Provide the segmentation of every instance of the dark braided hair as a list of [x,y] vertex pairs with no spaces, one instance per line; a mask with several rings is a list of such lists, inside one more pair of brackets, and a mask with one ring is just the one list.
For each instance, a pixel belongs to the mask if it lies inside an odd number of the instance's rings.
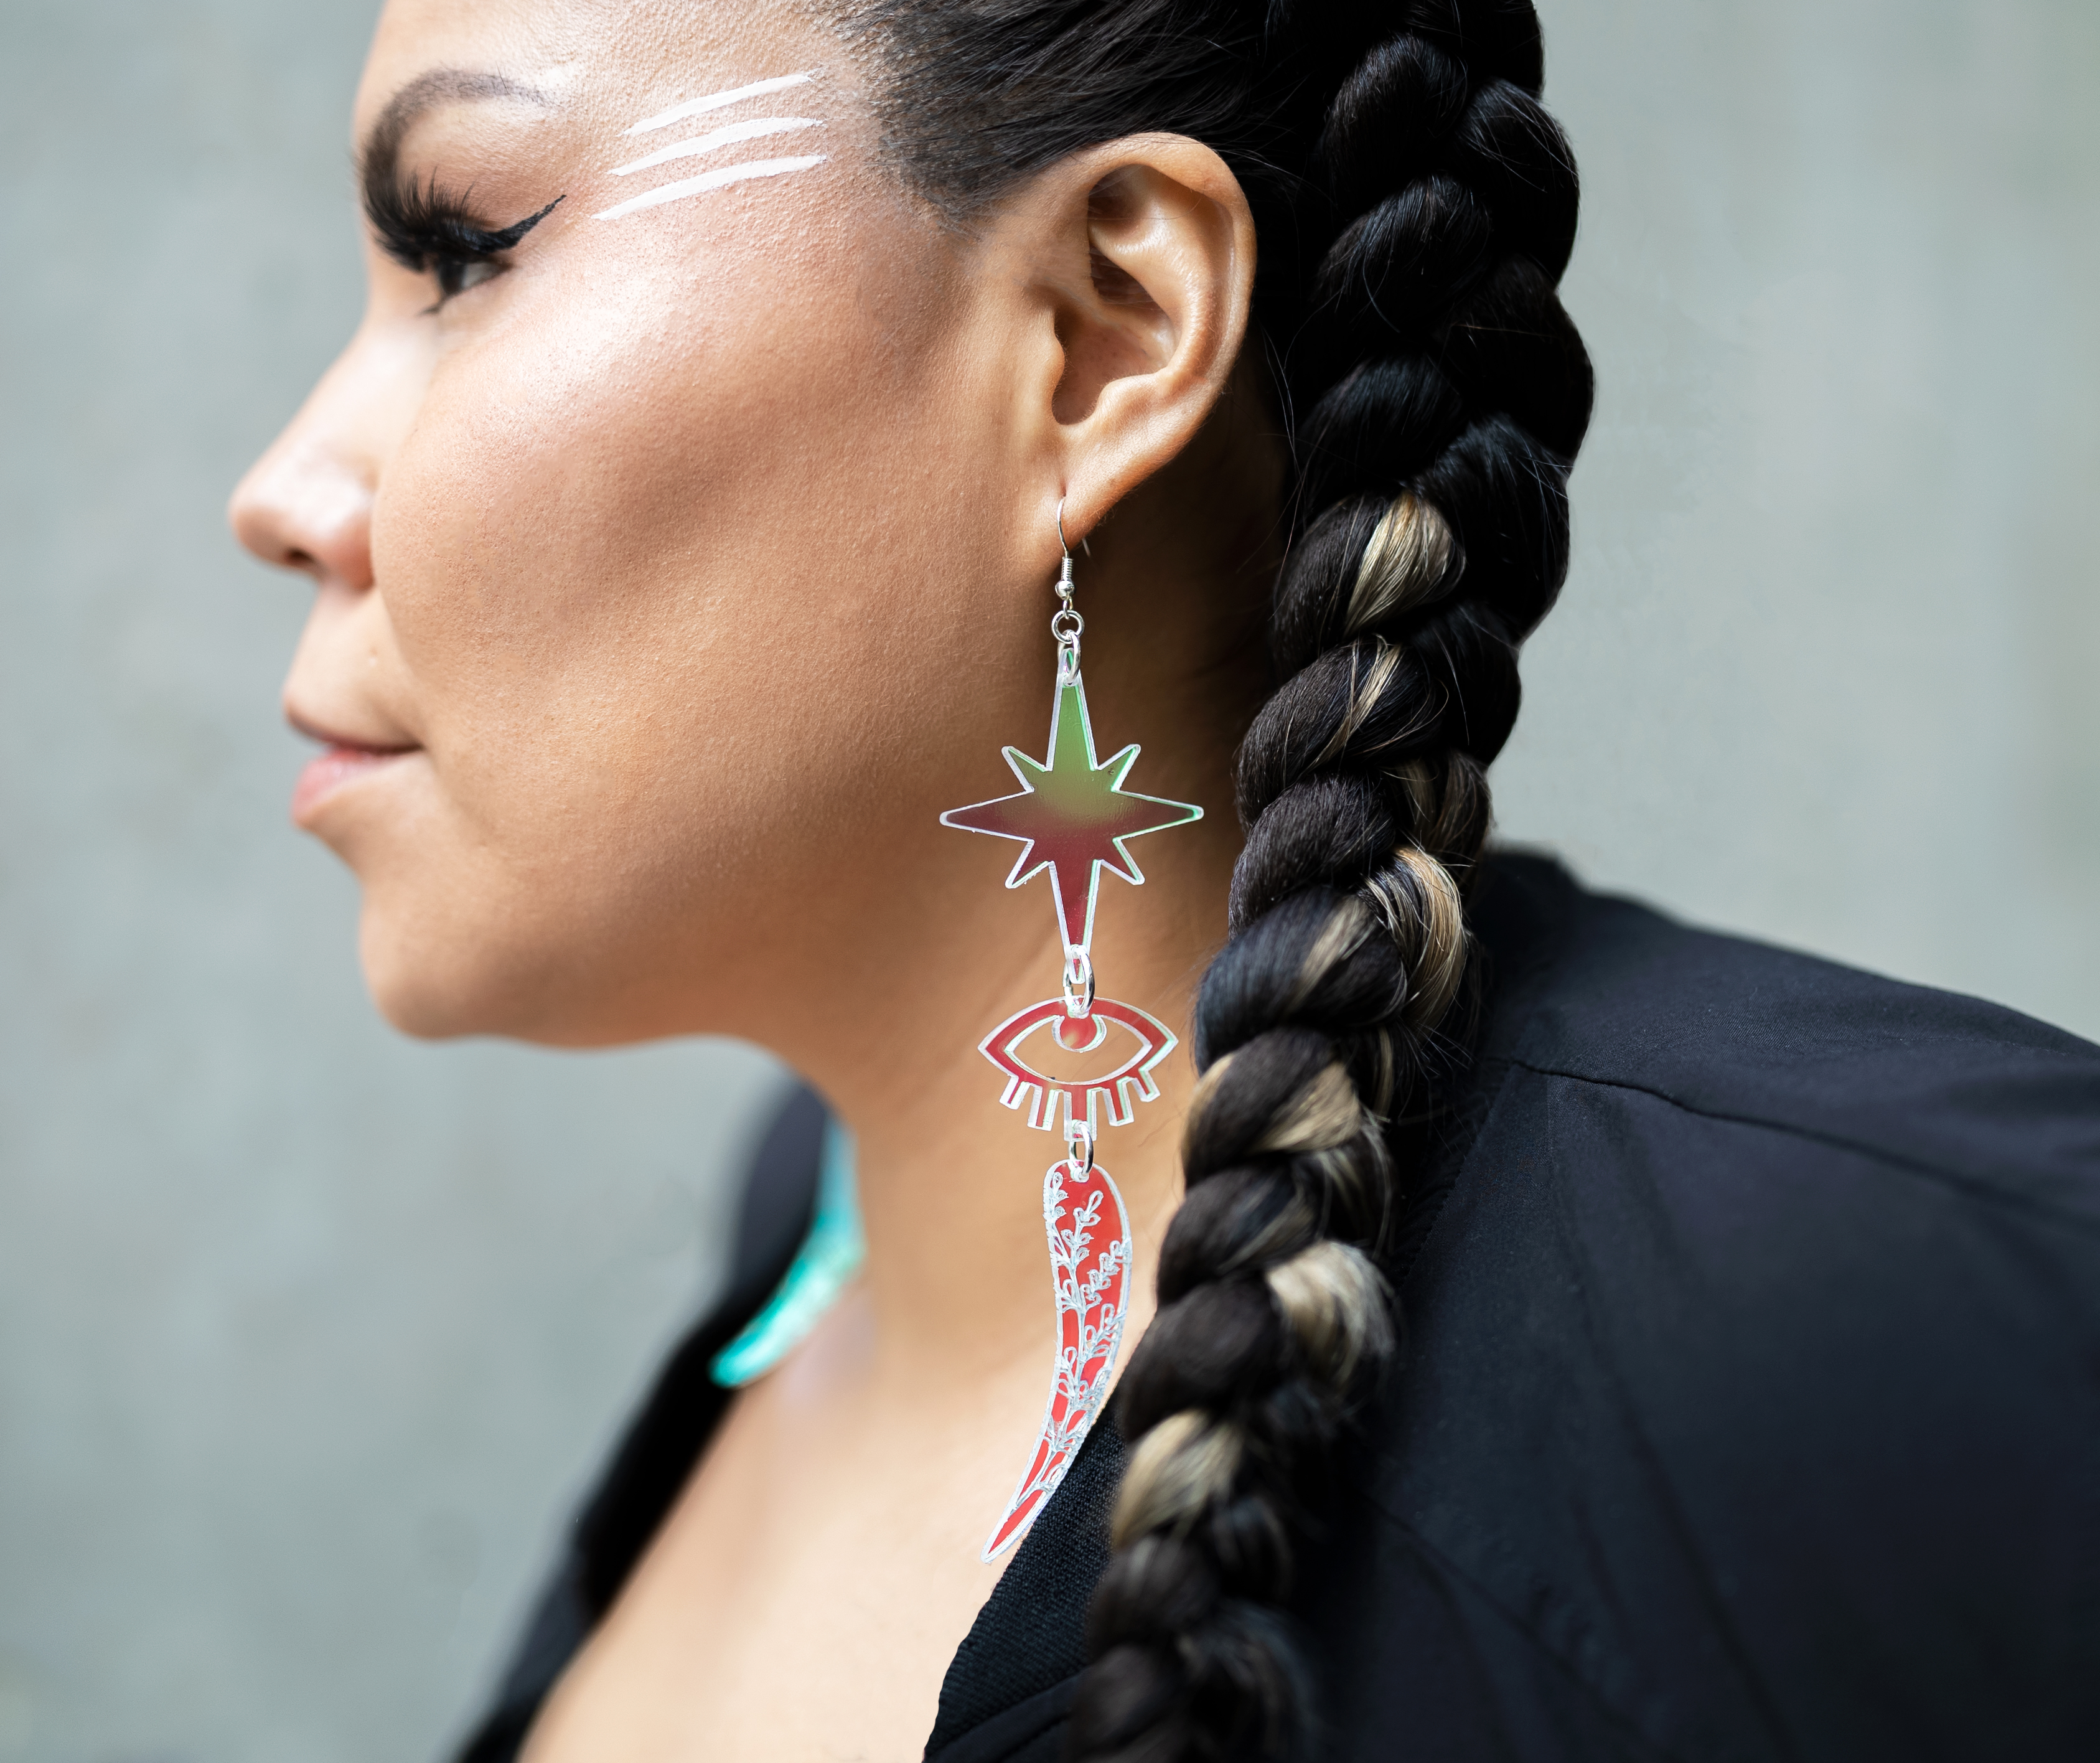
[[1286,558],[1276,589],[1272,638],[1279,685],[1253,722],[1238,760],[1238,798],[1247,839],[1232,886],[1229,940],[1204,979],[1197,1014],[1198,1087],[1184,1145],[1188,1192],[1163,1247],[1157,1317],[1132,1357],[1116,1400],[1132,1454],[1114,1524],[1114,1556],[1089,1611],[1091,1666],[1071,1714],[1075,1756],[1154,1760],[1277,1756],[1298,1742],[1307,1710],[1280,1607],[1327,1447],[1392,1346],[1391,1293],[1382,1266],[1408,1169],[1464,1052],[1450,1019],[1469,977],[1464,896],[1489,824],[1485,774],[1518,711],[1517,646],[1551,604],[1567,567],[1566,477],[1590,412],[1590,369],[1555,291],[1574,241],[1577,175],[1562,132],[1539,104],[1542,47],[1528,0],[832,0],[830,11],[874,72],[885,149],[907,186],[958,225],[1061,156],[1127,134],[1167,130],[1207,142],[1233,168],[1253,208],[1261,250],[1253,312],[1294,446]]

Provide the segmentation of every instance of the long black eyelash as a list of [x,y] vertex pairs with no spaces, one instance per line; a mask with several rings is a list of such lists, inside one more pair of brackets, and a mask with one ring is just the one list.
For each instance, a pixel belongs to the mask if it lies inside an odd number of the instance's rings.
[[537,212],[501,230],[485,228],[472,217],[465,197],[440,189],[434,175],[424,183],[388,179],[368,187],[364,201],[367,216],[383,250],[400,265],[416,272],[435,273],[441,303],[460,291],[465,271],[470,265],[492,259],[514,247],[565,197],[559,197]]

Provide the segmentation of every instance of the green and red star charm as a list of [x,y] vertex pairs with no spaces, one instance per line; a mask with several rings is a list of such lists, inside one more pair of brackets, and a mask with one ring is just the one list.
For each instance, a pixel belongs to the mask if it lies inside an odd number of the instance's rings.
[[1106,870],[1135,885],[1145,880],[1125,842],[1135,837],[1190,823],[1202,817],[1201,806],[1127,791],[1122,786],[1141,750],[1134,744],[1098,762],[1083,683],[1075,669],[1056,692],[1047,758],[1039,763],[1017,748],[1006,746],[1004,754],[1021,786],[1021,793],[950,811],[941,815],[942,824],[1018,841],[1024,844],[1005,885],[1016,889],[1048,868],[1061,937],[1068,953],[1089,948],[1101,875]]

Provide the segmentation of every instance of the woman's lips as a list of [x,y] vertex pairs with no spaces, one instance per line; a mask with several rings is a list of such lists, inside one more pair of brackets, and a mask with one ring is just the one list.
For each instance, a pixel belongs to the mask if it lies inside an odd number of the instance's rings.
[[337,743],[308,762],[300,773],[293,793],[290,813],[294,822],[304,828],[323,802],[341,789],[377,770],[382,770],[408,757],[417,749],[375,749]]

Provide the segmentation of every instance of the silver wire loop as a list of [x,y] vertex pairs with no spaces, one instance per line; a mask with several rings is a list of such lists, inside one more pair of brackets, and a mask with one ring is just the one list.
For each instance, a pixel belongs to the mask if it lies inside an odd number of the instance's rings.
[[1061,981],[1063,997],[1068,1018],[1083,1018],[1090,1014],[1096,998],[1096,981],[1089,953],[1083,948],[1067,952]]
[[1093,1129],[1090,1118],[1074,1116],[1067,1111],[1065,1132],[1067,1160],[1077,1177],[1083,1179],[1092,1172],[1095,1163]]

